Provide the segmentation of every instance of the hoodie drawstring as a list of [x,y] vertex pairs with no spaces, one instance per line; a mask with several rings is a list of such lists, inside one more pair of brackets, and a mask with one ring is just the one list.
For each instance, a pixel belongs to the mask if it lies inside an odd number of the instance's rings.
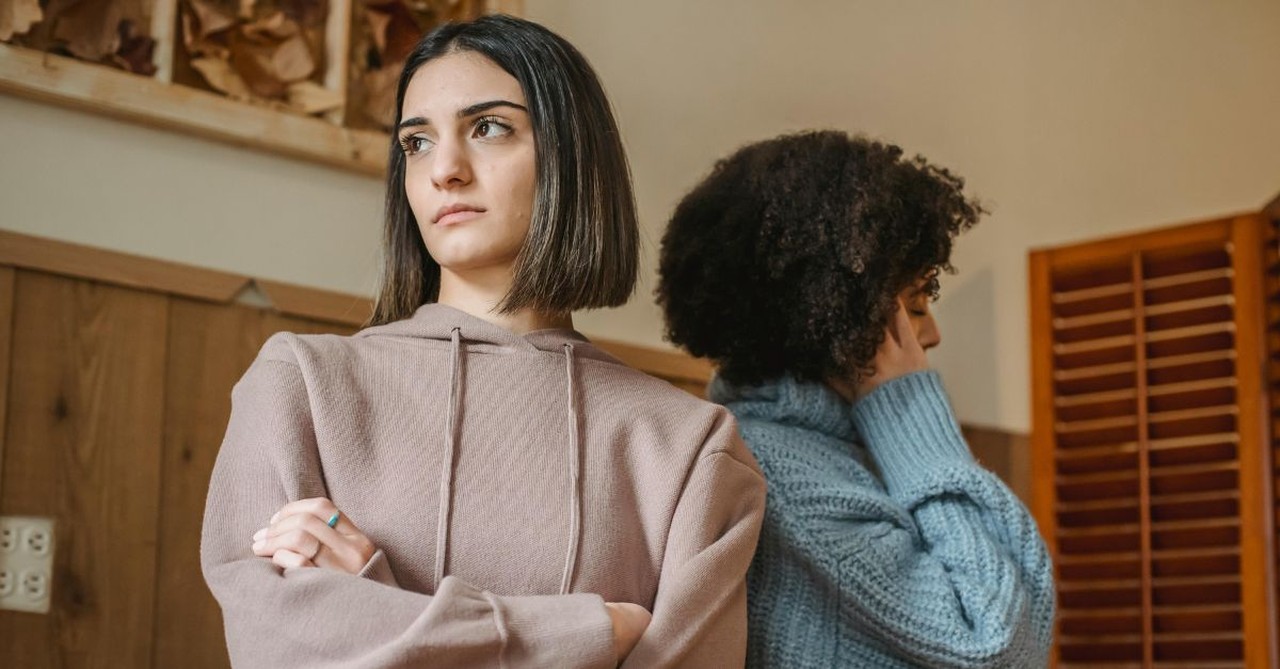
[[568,409],[570,424],[570,461],[569,465],[571,494],[569,545],[567,551],[561,585],[560,594],[569,594],[576,564],[581,532],[581,497],[580,470],[581,450],[579,432],[579,418],[578,403],[575,380],[576,372],[573,344],[564,344],[566,360],[568,399]]
[[[438,589],[445,575],[451,511],[454,461],[459,438],[460,410],[459,406],[462,384],[463,347],[459,327],[451,330],[452,348],[445,456],[440,476],[440,496],[438,508],[435,566],[435,584]],[[581,524],[582,506],[580,472],[582,453],[580,438],[580,424],[574,348],[572,344],[565,344],[570,446],[569,460],[570,496],[570,523],[568,543],[559,594],[569,594],[575,571],[581,537]]]
[[440,495],[437,528],[435,566],[435,584],[437,589],[444,578],[451,508],[453,468],[459,424],[458,397],[460,393],[462,352],[460,337],[460,329],[455,327],[451,330],[452,350],[450,370],[450,385],[446,434],[446,452],[441,474]]

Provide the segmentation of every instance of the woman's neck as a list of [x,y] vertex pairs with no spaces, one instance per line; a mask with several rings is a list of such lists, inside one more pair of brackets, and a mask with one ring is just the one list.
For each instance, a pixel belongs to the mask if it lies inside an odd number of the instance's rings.
[[497,308],[509,290],[511,281],[510,270],[468,272],[464,275],[442,268],[438,302],[457,309],[498,326],[519,334],[546,329],[574,329],[571,313],[544,313],[529,308],[507,313],[499,313]]

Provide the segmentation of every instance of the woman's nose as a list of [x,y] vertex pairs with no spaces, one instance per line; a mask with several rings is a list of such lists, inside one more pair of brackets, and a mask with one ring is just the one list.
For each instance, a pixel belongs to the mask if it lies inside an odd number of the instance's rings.
[[447,189],[466,184],[470,182],[472,176],[469,161],[464,147],[459,142],[441,141],[434,147],[432,158],[432,166],[431,175],[433,183],[438,189]]
[[919,321],[917,333],[917,338],[923,349],[927,350],[938,346],[941,342],[941,335],[937,323],[932,314],[928,314]]

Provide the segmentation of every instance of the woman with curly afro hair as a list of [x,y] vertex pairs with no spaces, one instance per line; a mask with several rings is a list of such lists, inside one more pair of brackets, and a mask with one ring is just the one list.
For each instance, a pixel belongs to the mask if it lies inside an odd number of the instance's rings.
[[709,396],[732,410],[769,483],[764,528],[749,576],[748,667],[1031,667],[1046,665],[1055,605],[1050,559],[1032,518],[1007,486],[973,460],[937,374],[929,369],[925,352],[942,340],[930,310],[941,272],[949,272],[953,238],[976,223],[983,209],[963,194],[963,180],[920,157],[906,158],[898,147],[828,130],[785,136],[744,147],[724,160],[679,204],[663,240],[658,293],[672,342],[719,365]]

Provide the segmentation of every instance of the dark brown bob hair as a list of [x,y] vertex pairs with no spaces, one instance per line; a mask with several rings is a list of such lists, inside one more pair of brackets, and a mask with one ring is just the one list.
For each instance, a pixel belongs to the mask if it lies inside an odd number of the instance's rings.
[[[497,310],[506,313],[527,309],[551,313],[622,305],[634,291],[638,267],[638,223],[629,169],[614,116],[599,80],[582,54],[564,39],[536,23],[504,15],[490,15],[469,22],[444,24],[425,36],[409,55],[398,83],[394,127],[399,127],[406,88],[416,71],[429,61],[451,53],[474,52],[487,58],[518,80],[527,101],[535,140],[537,180],[528,236],[516,262],[513,284]],[[405,156],[397,138],[393,136],[389,154],[386,188],[383,274],[370,326],[408,318],[421,305],[438,300],[440,267],[427,251],[405,192]]]

